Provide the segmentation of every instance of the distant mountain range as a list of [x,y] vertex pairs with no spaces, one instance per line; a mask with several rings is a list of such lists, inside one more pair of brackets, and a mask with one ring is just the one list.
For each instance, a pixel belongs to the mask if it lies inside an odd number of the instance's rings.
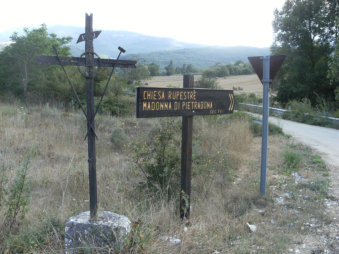
[[[95,41],[95,51],[102,57],[116,58],[118,53],[117,47],[120,46],[127,50],[123,58],[126,59],[135,59],[144,60],[148,63],[154,62],[162,67],[167,66],[172,59],[174,66],[181,66],[184,64],[193,64],[195,67],[204,68],[212,66],[217,63],[226,64],[240,60],[247,61],[247,56],[268,55],[270,52],[269,48],[260,48],[239,46],[235,47],[224,47],[210,46],[181,42],[174,39],[168,38],[149,36],[127,31],[114,31],[104,30]],[[84,28],[68,26],[52,26],[48,28],[49,33],[54,33],[61,37],[71,36],[73,39],[70,45],[72,54],[77,56],[84,52],[84,43],[76,44],[79,35],[84,32]],[[0,51],[4,41],[8,42],[10,36],[14,31],[0,32]],[[21,33],[22,29],[16,31]]]

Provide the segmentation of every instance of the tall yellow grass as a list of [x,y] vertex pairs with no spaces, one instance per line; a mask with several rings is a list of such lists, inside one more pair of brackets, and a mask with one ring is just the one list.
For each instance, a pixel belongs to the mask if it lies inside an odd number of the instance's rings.
[[[260,223],[264,221],[269,225],[269,218],[264,218],[253,210],[258,206],[272,212],[272,204],[259,196],[258,191],[260,143],[258,138],[253,138],[247,120],[228,120],[227,116],[217,117],[194,117],[194,132],[193,145],[194,155],[191,204],[191,217],[189,223],[180,221],[178,211],[178,198],[171,200],[158,200],[151,202],[140,194],[136,188],[141,179],[126,149],[116,150],[110,141],[111,132],[114,127],[123,127],[132,143],[141,135],[147,135],[159,119],[116,118],[108,116],[99,116],[97,120],[97,173],[99,209],[112,211],[128,216],[137,230],[138,243],[126,248],[126,253],[212,253],[216,251],[223,253],[248,253],[248,248],[254,244],[258,244],[268,252],[274,251],[274,242],[279,242],[283,251],[287,244],[279,240],[281,235],[276,233],[273,227],[267,227],[271,235],[267,242],[260,241],[257,236],[249,234],[246,223]],[[29,178],[31,182],[31,196],[27,214],[20,227],[38,228],[44,218],[56,218],[64,223],[70,216],[89,209],[87,149],[87,144],[84,140],[86,129],[85,119],[81,114],[74,112],[63,112],[57,109],[44,106],[28,109],[15,106],[1,104],[0,119],[0,160],[9,173],[9,180],[13,177],[13,173],[28,152],[32,154],[29,172]],[[49,253],[62,251],[63,241],[61,234],[40,246],[32,247],[35,253]],[[280,144],[274,147],[274,153],[279,154],[283,148],[286,138],[270,138],[271,144]],[[269,167],[273,168],[282,163],[277,155],[274,160],[269,161]],[[171,244],[165,237],[174,237],[181,240],[181,244]],[[266,235],[265,231],[261,228],[258,235]]]

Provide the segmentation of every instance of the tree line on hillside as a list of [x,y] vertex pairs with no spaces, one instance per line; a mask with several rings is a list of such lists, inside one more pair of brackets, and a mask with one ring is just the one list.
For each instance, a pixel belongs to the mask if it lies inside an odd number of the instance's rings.
[[[33,30],[25,29],[23,35],[19,35],[15,32],[11,37],[12,43],[3,49],[0,53],[0,95],[5,95],[10,98],[16,98],[21,99],[27,103],[44,103],[46,102],[62,104],[67,107],[74,106],[75,98],[72,90],[66,78],[65,74],[60,66],[41,66],[35,64],[35,58],[39,55],[55,55],[51,46],[55,46],[60,56],[71,56],[70,49],[68,45],[72,38],[66,37],[59,38],[54,34],[48,34],[46,25],[42,25],[41,27]],[[236,63],[225,66],[218,64],[207,70],[199,70],[191,64],[184,64],[181,66],[176,66],[171,59],[165,70],[160,70],[160,66],[154,63],[147,64],[145,61],[139,60],[135,69],[119,69],[112,79],[102,105],[103,111],[113,114],[125,114],[131,110],[133,95],[135,92],[135,87],[142,85],[141,81],[149,78],[153,76],[163,75],[186,74],[201,73],[211,79],[211,75],[217,77],[231,75],[244,74],[249,73],[243,69],[248,66],[240,61]],[[79,72],[77,67],[65,66],[66,71],[81,100],[85,104],[86,95],[84,83],[84,79]],[[95,96],[99,98],[104,89],[110,68],[96,68],[94,81],[95,85]]]
[[281,10],[275,10],[273,25],[275,36],[275,41],[271,48],[273,55],[287,55],[284,63],[273,84],[273,86],[278,92],[276,100],[285,105],[293,100],[310,102],[313,107],[323,107],[328,110],[333,111],[338,110],[339,106],[339,49],[338,42],[339,20],[339,4],[338,0],[287,0]]
[[195,68],[200,69],[205,69],[210,67],[218,63],[228,64],[229,63],[234,63],[239,60],[246,62],[248,61],[247,56],[253,56],[270,55],[270,48],[259,48],[242,46],[226,47],[202,46],[200,47],[186,48],[182,49],[157,51],[147,53],[133,54],[127,54],[124,58],[135,59],[144,59],[148,63],[155,63],[160,66],[160,69],[163,70],[168,65],[170,60],[174,60],[173,61],[175,69],[177,66],[181,67],[185,64],[193,64]]
[[[68,45],[72,38],[68,37],[59,38],[54,34],[49,34],[44,24],[40,28],[31,30],[24,28],[24,34],[19,36],[16,32],[11,36],[12,44],[4,48],[0,53],[0,95],[4,98],[11,100],[16,98],[28,103],[38,104],[47,102],[61,104],[68,108],[80,106],[74,104],[75,100],[74,94],[66,78],[65,74],[60,66],[41,66],[35,64],[35,60],[38,55],[55,55],[51,46],[56,46],[59,56],[71,56],[70,49]],[[102,104],[102,110],[114,114],[124,114],[131,111],[132,107],[131,98],[124,96],[124,93],[130,93],[134,88],[134,82],[150,75],[146,72],[144,66],[138,64],[137,68],[129,71],[121,71],[120,74],[113,77],[105,98]],[[86,90],[85,92],[84,79],[77,67],[65,66],[65,69],[83,104],[85,104]],[[96,99],[100,97],[107,81],[108,74],[111,70],[108,68],[96,68],[94,80],[94,92]]]
[[165,75],[169,76],[177,74],[201,74],[209,78],[213,78],[224,77],[232,75],[245,75],[254,73],[252,68],[249,63],[246,63],[240,60],[236,61],[235,63],[225,64],[217,63],[213,66],[209,68],[205,69],[200,69],[196,68],[193,64],[184,64],[181,66],[175,66],[173,60],[170,60],[169,64],[165,66],[163,71],[159,70],[161,69],[159,65],[153,62],[149,64],[146,64],[149,72],[150,76],[165,76]]

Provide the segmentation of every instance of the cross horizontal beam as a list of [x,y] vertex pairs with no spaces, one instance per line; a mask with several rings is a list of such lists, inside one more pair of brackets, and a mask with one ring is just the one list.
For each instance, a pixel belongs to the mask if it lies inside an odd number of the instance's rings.
[[[106,59],[95,58],[93,62],[94,66],[101,67],[112,67],[115,65],[120,68],[136,68],[136,65],[137,61],[128,60],[124,60]],[[60,60],[62,64],[62,65],[67,66],[65,65],[72,66],[85,66],[86,62],[86,58],[76,57],[65,57],[59,56]],[[57,56],[38,56],[36,59],[36,64],[38,64],[59,65],[60,63]]]

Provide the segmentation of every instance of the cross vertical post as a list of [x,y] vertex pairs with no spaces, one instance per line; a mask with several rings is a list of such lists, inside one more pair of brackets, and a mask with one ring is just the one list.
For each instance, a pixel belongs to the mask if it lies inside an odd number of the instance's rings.
[[[189,219],[190,211],[191,182],[192,157],[192,138],[193,120],[193,116],[182,116],[182,144],[181,167],[181,181],[180,204],[180,213],[181,219]],[[183,82],[183,88],[194,88],[194,75],[184,75]]]
[[94,130],[95,126],[94,115],[94,91],[93,64],[94,60],[93,37],[93,16],[91,13],[90,15],[86,14],[85,39],[85,65],[86,71],[85,75],[86,81],[86,94],[87,116],[88,145],[88,156],[89,178],[90,209],[91,220],[97,216],[97,191],[96,168],[96,159],[95,138],[95,134]]

